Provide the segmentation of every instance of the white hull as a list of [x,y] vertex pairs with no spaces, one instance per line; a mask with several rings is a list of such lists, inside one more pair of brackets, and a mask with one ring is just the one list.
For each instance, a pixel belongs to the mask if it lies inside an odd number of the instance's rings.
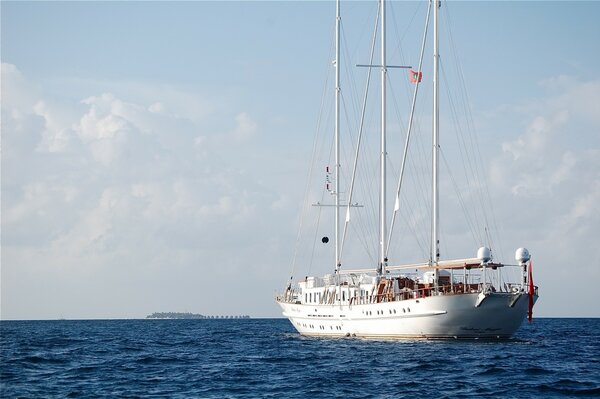
[[516,332],[527,315],[528,307],[528,295],[524,293],[515,294],[499,292],[488,294],[483,301],[479,293],[455,295],[434,296],[419,299],[354,305],[297,304],[285,302],[278,302],[283,311],[283,315],[287,317],[300,334],[311,336],[382,338],[509,338]]

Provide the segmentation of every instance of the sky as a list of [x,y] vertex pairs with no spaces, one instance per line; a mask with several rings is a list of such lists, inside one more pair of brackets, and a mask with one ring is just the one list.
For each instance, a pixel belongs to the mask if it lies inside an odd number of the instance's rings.
[[[138,318],[160,311],[191,312],[212,315],[280,316],[273,297],[288,281],[324,84],[330,76],[334,2],[1,2],[1,319]],[[485,174],[508,263],[517,247],[526,246],[534,258],[534,278],[541,291],[534,315],[542,317],[599,317],[600,254],[595,250],[600,229],[600,58],[598,51],[600,2],[450,2],[447,6],[455,53],[441,51],[443,65],[459,54]],[[392,2],[392,31],[408,32],[399,43],[389,39],[391,62],[416,62],[425,3]],[[342,5],[344,38],[367,44],[375,3],[349,2]],[[459,239],[462,226],[451,213],[444,223],[449,236]],[[351,61],[364,60],[368,53],[348,44]],[[452,248],[469,251],[463,257],[473,257],[477,246],[459,243]],[[442,137],[442,148],[452,158],[453,144]],[[442,122],[452,120],[448,110],[441,107]],[[343,77],[342,90],[351,84]]]

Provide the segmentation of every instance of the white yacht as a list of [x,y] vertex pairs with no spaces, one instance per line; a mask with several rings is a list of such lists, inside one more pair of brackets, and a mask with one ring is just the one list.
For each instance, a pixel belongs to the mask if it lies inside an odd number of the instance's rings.
[[[496,261],[491,245],[475,245],[472,253],[475,257],[448,260],[440,258],[439,203],[439,172],[440,156],[439,133],[439,28],[440,0],[429,0],[418,67],[388,65],[386,57],[386,1],[379,0],[370,63],[361,65],[367,73],[379,70],[381,98],[377,201],[373,213],[377,218],[377,259],[363,268],[347,268],[348,261],[342,262],[351,214],[358,205],[353,198],[364,114],[360,116],[361,128],[356,136],[356,153],[347,187],[340,187],[340,75],[341,71],[340,44],[341,3],[337,0],[335,16],[335,86],[334,90],[335,102],[334,139],[333,143],[334,165],[327,168],[326,190],[331,194],[332,204],[317,203],[334,212],[332,229],[335,233],[331,257],[331,273],[323,276],[302,275],[300,279],[291,279],[276,299],[283,312],[300,334],[312,336],[380,338],[473,338],[506,339],[514,334],[528,315],[531,321],[532,308],[538,297],[538,288],[533,284],[530,254],[526,248],[517,248],[513,265]],[[388,261],[392,233],[401,204],[401,196],[418,92],[423,77],[422,68],[430,21],[433,29],[433,59],[432,78],[433,98],[431,154],[431,227],[428,259],[412,264],[392,264]],[[388,80],[387,74],[392,68],[408,70],[413,87],[411,107],[403,152],[397,151],[402,156],[396,192],[387,192],[388,178],[387,117],[386,113]],[[381,59],[379,63],[372,62],[377,39]],[[516,281],[510,282],[504,277],[508,268],[517,268],[511,275]],[[388,211],[388,199],[395,200],[394,207]],[[322,237],[322,243],[328,243],[328,237]],[[345,220],[339,217],[345,211]]]

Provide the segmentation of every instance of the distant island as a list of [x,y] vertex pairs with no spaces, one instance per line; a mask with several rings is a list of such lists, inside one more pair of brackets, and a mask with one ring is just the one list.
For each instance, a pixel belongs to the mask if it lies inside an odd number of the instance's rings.
[[147,316],[146,315],[146,319],[250,319],[250,316],[246,315],[226,316],[215,316],[213,315],[209,316],[187,312],[156,312],[152,314]]

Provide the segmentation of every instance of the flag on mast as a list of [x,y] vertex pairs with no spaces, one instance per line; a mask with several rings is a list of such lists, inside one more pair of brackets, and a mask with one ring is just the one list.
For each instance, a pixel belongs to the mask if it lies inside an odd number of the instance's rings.
[[532,272],[532,261],[530,261],[528,275],[528,291],[529,297],[528,316],[528,320],[531,324],[532,320],[533,300],[533,296],[535,292],[535,289],[533,281]]
[[413,83],[420,83],[422,80],[422,72],[420,71],[413,71],[411,68],[410,73],[410,82]]

